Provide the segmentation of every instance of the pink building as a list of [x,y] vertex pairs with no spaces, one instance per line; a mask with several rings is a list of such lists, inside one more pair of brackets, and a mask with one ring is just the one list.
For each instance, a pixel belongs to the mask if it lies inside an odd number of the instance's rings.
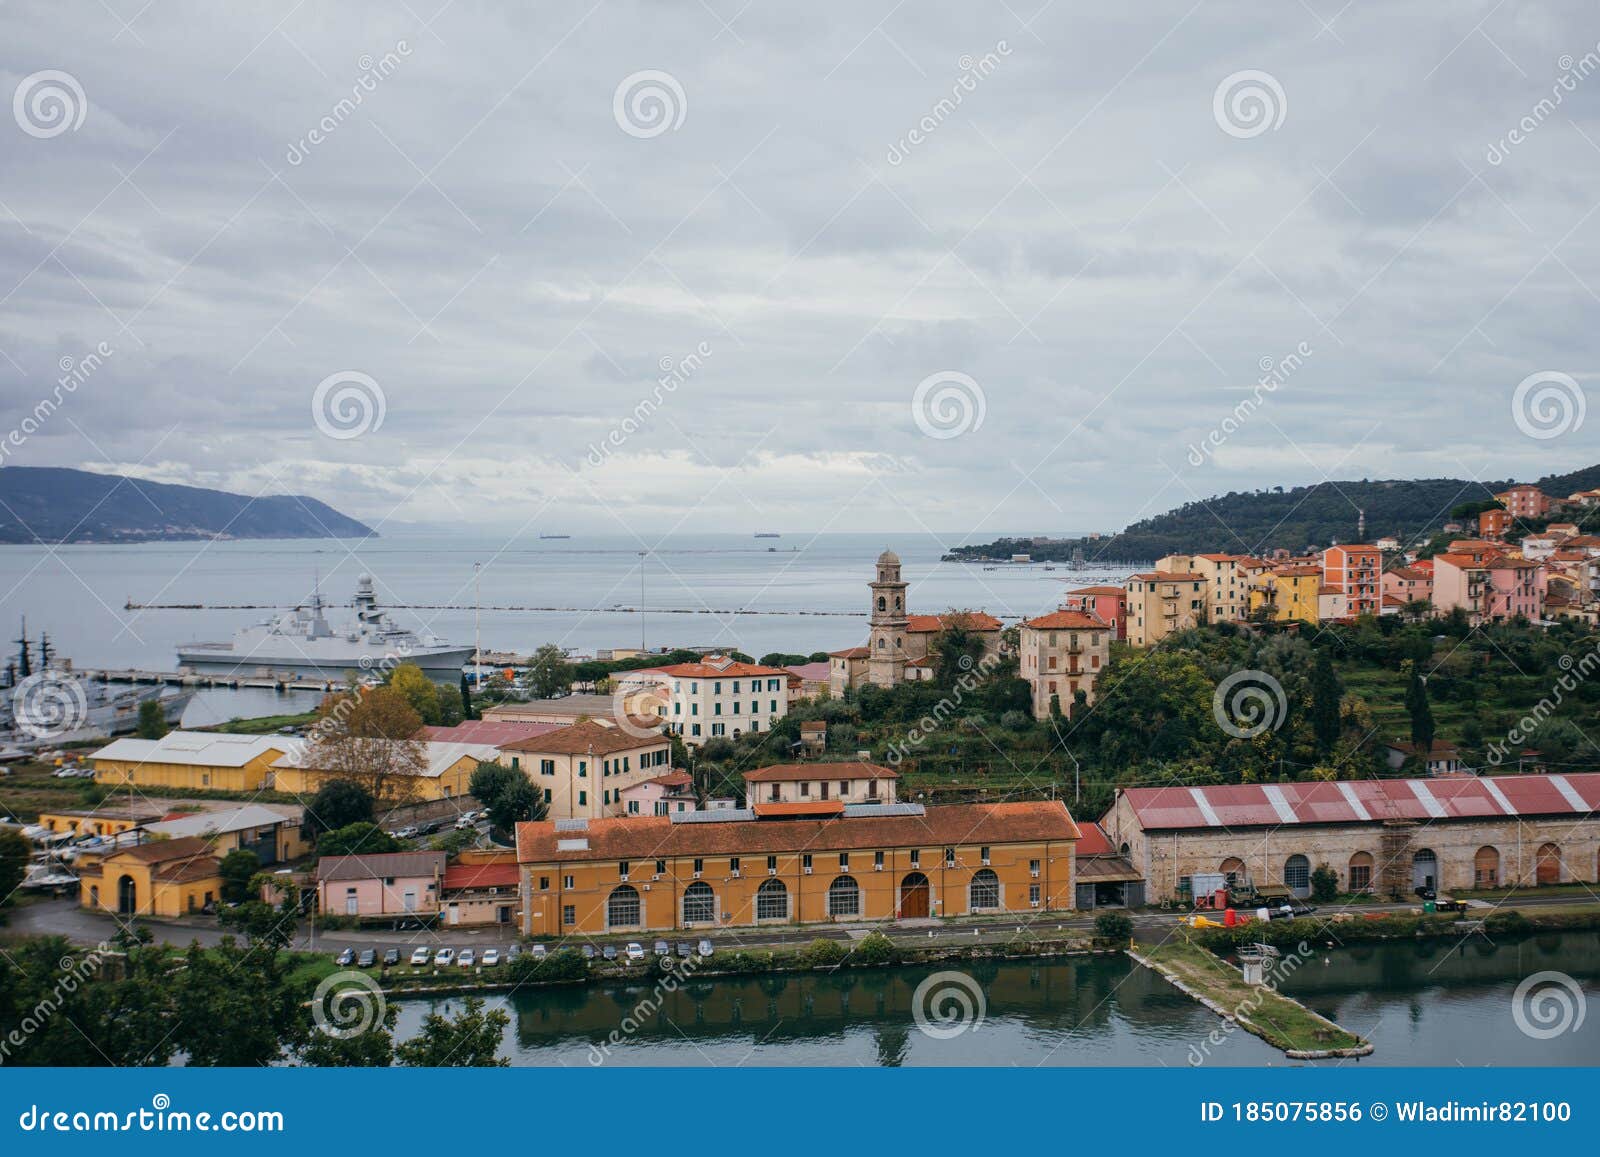
[[1127,600],[1125,587],[1107,585],[1078,588],[1066,593],[1061,600],[1060,609],[1066,611],[1077,611],[1094,615],[1113,628],[1112,638],[1118,641],[1126,641]]
[[441,887],[445,872],[446,854],[442,851],[417,851],[410,852],[324,857],[317,863],[317,891],[319,911],[340,916],[372,917],[401,916],[406,914],[431,915],[438,912]]
[[1521,616],[1531,620],[1542,619],[1548,577],[1541,564],[1532,560],[1501,557],[1486,563],[1487,584],[1484,613],[1488,622],[1504,621]]
[[1394,597],[1404,603],[1416,600],[1432,601],[1433,575],[1418,567],[1394,567],[1382,575],[1382,592],[1385,597]]
[[1533,484],[1518,484],[1505,491],[1494,496],[1514,518],[1540,518],[1547,512],[1552,504],[1552,499]]
[[697,799],[690,774],[683,771],[674,771],[647,780],[622,790],[623,814],[630,816],[662,816],[677,812],[691,812],[697,810]]

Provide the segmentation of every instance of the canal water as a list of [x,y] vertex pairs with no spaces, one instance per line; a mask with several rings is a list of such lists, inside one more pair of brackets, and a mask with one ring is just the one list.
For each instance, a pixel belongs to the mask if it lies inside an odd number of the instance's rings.
[[[1224,1022],[1156,975],[1119,956],[1026,963],[961,962],[959,974],[927,967],[692,981],[670,994],[644,983],[519,992],[491,1000],[512,1014],[503,1052],[517,1066],[937,1065],[1186,1066],[1256,1066],[1294,1063],[1252,1035],[1218,1032]],[[1518,941],[1375,945],[1344,949],[1317,946],[1284,981],[1283,990],[1376,1043],[1372,1057],[1331,1063],[1350,1065],[1600,1065],[1600,934],[1582,933]],[[1513,994],[1524,976],[1555,971],[1571,978],[1586,1006],[1582,1024],[1541,1040],[1521,1033],[1513,1016]],[[403,1001],[396,1035],[414,1034],[424,1013],[459,1001]],[[920,1028],[918,1011],[930,1008],[954,1018],[946,1023],[922,1013],[933,1032]],[[972,992],[981,991],[982,1020],[966,1017],[966,1008],[979,1006]]]

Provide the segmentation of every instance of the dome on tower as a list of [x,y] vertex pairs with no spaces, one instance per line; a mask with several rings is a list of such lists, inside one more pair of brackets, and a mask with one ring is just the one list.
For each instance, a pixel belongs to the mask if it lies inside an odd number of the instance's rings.
[[877,564],[881,566],[886,565],[900,565],[901,559],[891,550],[886,549],[877,559]]

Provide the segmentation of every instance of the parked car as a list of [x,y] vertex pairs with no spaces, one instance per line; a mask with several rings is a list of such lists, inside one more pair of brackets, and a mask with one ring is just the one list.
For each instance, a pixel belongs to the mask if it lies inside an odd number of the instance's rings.
[[1420,898],[1424,900],[1429,900],[1436,899],[1437,895],[1436,890],[1430,887],[1423,885],[1415,888],[1414,893]]
[[537,961],[543,961],[547,955],[547,949],[545,945],[541,943],[536,943],[530,947],[529,951],[531,956]]
[[484,951],[481,962],[484,967],[490,967],[497,966],[501,960],[501,955],[499,950],[495,948],[490,948]]
[[347,947],[337,954],[335,958],[335,964],[341,967],[347,967],[353,964],[355,960],[355,949]]
[[642,946],[637,942],[629,942],[626,946],[626,954],[629,961],[641,961],[645,959],[646,954]]
[[703,938],[699,941],[698,948],[698,953],[701,958],[708,958],[712,956],[714,952],[714,947],[711,941]]
[[410,964],[414,967],[426,966],[429,962],[431,951],[429,947],[425,946],[421,946],[414,949],[410,957]]
[[693,947],[688,941],[681,941],[676,943],[676,953],[681,958],[687,958],[693,955]]
[[597,954],[596,950],[592,944],[585,943],[581,949],[583,955],[586,960],[594,960]]
[[506,959],[508,963],[519,959],[523,954],[523,949],[520,943],[513,942],[506,951]]
[[454,949],[449,947],[444,947],[437,950],[434,956],[433,963],[437,966],[448,966],[455,961],[456,954]]
[[659,957],[671,956],[671,949],[669,943],[664,940],[656,940],[654,943],[654,954]]
[[414,825],[406,825],[393,832],[392,835],[398,839],[410,839],[418,837],[421,833],[418,827]]
[[385,950],[382,959],[383,967],[390,967],[398,965],[400,960],[400,951],[396,947]]
[[361,951],[358,958],[358,966],[362,968],[368,968],[373,966],[376,962],[377,957],[375,950],[369,948]]
[[466,829],[474,827],[476,822],[476,813],[472,812],[467,812],[459,816],[455,823],[455,828],[458,830]]
[[615,945],[607,944],[602,948],[602,955],[606,961],[615,961],[618,957],[618,950]]
[[473,967],[476,963],[476,956],[473,949],[469,948],[461,951],[458,958],[458,963],[460,967],[465,968]]

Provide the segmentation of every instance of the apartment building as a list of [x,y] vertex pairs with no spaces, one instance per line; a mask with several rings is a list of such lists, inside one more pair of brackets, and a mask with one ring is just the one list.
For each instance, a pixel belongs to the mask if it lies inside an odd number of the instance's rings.
[[1111,627],[1114,641],[1126,641],[1127,593],[1123,587],[1107,585],[1080,587],[1068,592],[1061,598],[1060,609],[1079,611],[1097,616]]
[[1313,565],[1287,565],[1259,572],[1252,579],[1249,594],[1249,613],[1253,616],[1259,612],[1264,613],[1273,621],[1282,622],[1304,621],[1314,623],[1320,620],[1319,596],[1322,579],[1322,567]]
[[1155,568],[1158,572],[1199,574],[1206,582],[1207,619],[1211,622],[1241,622],[1249,616],[1251,581],[1256,574],[1268,568],[1270,564],[1247,555],[1223,554],[1197,554],[1193,555],[1170,555],[1156,561]]
[[846,806],[856,804],[891,804],[897,801],[897,773],[888,767],[862,762],[818,762],[814,763],[773,765],[744,773],[746,806],[759,816],[782,813],[784,807],[797,808],[814,815],[830,810],[842,814]]
[[688,745],[697,747],[712,737],[736,737],[747,732],[765,732],[788,714],[790,679],[800,680],[785,669],[741,662],[722,655],[709,655],[702,661],[627,672],[613,678],[619,694],[637,696],[638,710],[650,705],[662,723]]
[[1501,503],[1512,518],[1542,518],[1549,510],[1554,500],[1532,484],[1518,484],[1505,491],[1494,495],[1495,499]]
[[1094,702],[1096,680],[1109,658],[1109,646],[1113,631],[1110,625],[1096,615],[1076,610],[1060,610],[1022,622],[1019,631],[1019,674],[1031,686],[1033,715],[1037,720],[1050,716],[1052,700],[1058,700],[1061,713],[1070,715],[1074,709],[1077,693],[1083,691],[1089,704]]
[[505,744],[500,749],[499,762],[523,773],[542,795],[551,819],[624,815],[627,811],[624,792],[671,771],[671,740],[664,732],[640,735],[637,728],[609,727],[590,719],[551,732]]
[[1335,545],[1322,552],[1323,584],[1344,596],[1344,617],[1379,614],[1382,591],[1382,552],[1374,545]]
[[1127,602],[1127,642],[1137,646],[1148,646],[1156,644],[1173,632],[1190,628],[1206,621],[1208,612],[1208,582],[1205,576],[1196,572],[1154,571],[1131,575],[1126,582]]

